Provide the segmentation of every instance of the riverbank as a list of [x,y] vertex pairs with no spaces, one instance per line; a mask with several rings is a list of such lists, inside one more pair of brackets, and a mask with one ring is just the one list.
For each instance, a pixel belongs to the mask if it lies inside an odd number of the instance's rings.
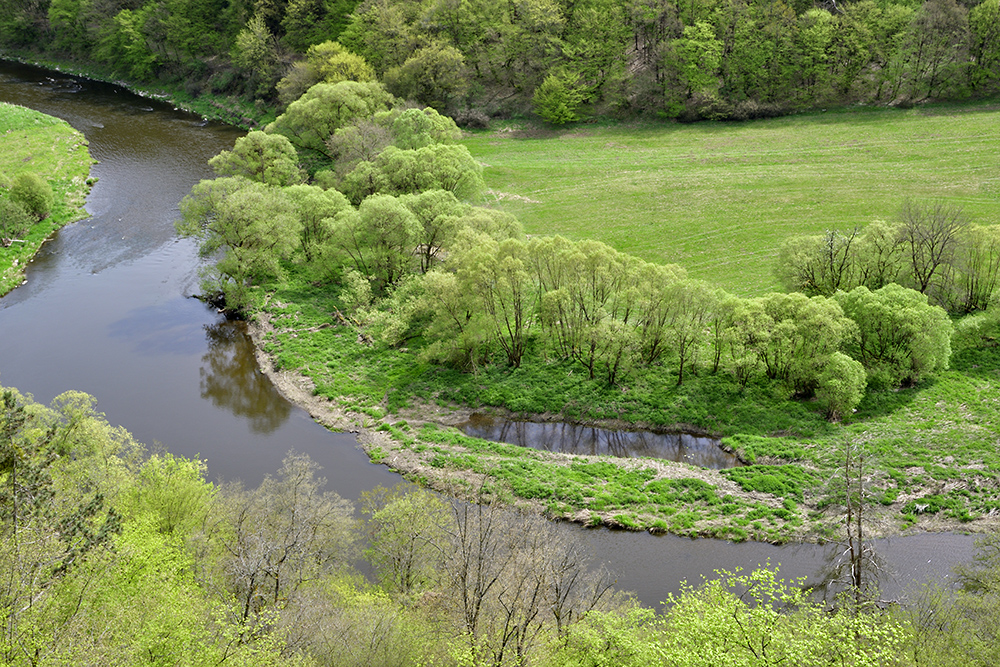
[[238,97],[207,92],[193,96],[181,86],[142,84],[121,78],[112,70],[90,62],[84,63],[40,57],[36,54],[14,51],[0,52],[0,58],[24,64],[56,71],[68,75],[116,85],[141,97],[168,103],[179,109],[201,116],[205,120],[217,121],[245,130],[258,129],[273,121],[277,113],[275,109],[252,103]]
[[[402,357],[377,368],[365,360],[360,331],[330,319],[328,307],[272,299],[250,326],[260,366],[283,395],[329,428],[354,432],[373,462],[384,464],[412,480],[450,494],[471,498],[482,490],[537,509],[554,519],[658,533],[777,543],[840,540],[843,526],[843,456],[847,447],[861,446],[868,458],[860,475],[864,487],[866,532],[874,538],[928,531],[984,532],[998,527],[995,445],[991,444],[989,403],[998,398],[991,377],[997,364],[958,359],[958,366],[925,386],[868,396],[853,422],[831,425],[827,431],[807,437],[774,433],[768,435],[734,434],[722,441],[750,465],[728,470],[712,470],[660,460],[568,455],[485,441],[463,435],[450,427],[465,420],[474,409],[413,391],[408,402],[392,396],[414,386],[390,382],[350,396],[331,379],[331,372],[349,375],[357,393],[363,377],[374,372],[390,378],[398,367],[420,367],[413,354],[380,350],[376,353]],[[294,348],[356,347],[358,356],[340,356],[336,370],[315,358],[307,362],[289,351]],[[619,427],[636,423],[586,418],[563,416],[569,421]],[[480,411],[531,418],[531,414],[513,413],[499,405],[480,404]]]
[[75,130],[65,121],[22,107],[0,102],[0,188],[6,189],[19,172],[28,171],[38,174],[52,186],[54,201],[51,213],[47,218],[31,226],[27,232],[15,239],[6,247],[0,246],[0,297],[24,282],[24,269],[53,232],[67,224],[87,217],[84,205],[92,183],[89,177],[90,168],[94,161],[90,155],[83,134]]

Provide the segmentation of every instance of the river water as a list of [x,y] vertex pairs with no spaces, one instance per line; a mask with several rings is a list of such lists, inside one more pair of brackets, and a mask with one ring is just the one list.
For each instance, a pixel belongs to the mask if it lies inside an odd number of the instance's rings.
[[[92,393],[111,424],[122,424],[141,442],[181,455],[206,458],[211,479],[241,479],[251,486],[277,470],[289,449],[307,453],[322,466],[331,489],[354,500],[363,490],[396,484],[400,478],[382,466],[372,465],[351,435],[331,433],[282,398],[256,367],[252,347],[240,323],[231,322],[190,295],[197,290],[199,261],[194,243],[173,234],[180,200],[198,180],[212,176],[206,160],[232,145],[241,132],[130,93],[116,86],[79,79],[51,71],[0,61],[0,99],[63,118],[86,135],[95,164],[91,175],[100,178],[86,203],[90,218],[64,228],[45,245],[27,271],[27,283],[0,300],[0,384],[31,393],[45,404],[67,389]],[[720,568],[750,568],[769,561],[789,577],[817,577],[836,549],[811,545],[771,546],[564,526],[585,542],[596,560],[619,574],[618,587],[636,591],[644,604],[657,604],[683,580],[695,583]],[[876,544],[894,574],[885,586],[888,596],[904,595],[911,582],[945,579],[952,565],[972,556],[972,537],[944,534],[898,538]]]

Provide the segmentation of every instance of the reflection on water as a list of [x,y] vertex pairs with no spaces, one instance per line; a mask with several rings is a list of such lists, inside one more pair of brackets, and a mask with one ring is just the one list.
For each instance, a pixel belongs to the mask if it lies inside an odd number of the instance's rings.
[[204,349],[204,325],[188,316],[189,305],[184,298],[175,298],[166,303],[137,307],[130,311],[124,317],[108,325],[108,336],[130,346],[137,354],[149,356],[195,354]]
[[711,438],[684,433],[662,433],[605,429],[558,422],[548,423],[502,420],[475,413],[467,422],[457,425],[466,435],[554,452],[582,455],[605,455],[621,457],[651,457],[715,469],[735,467],[741,464],[736,456],[721,449],[719,441]]
[[248,418],[252,432],[263,434],[271,433],[287,420],[291,411],[291,405],[281,397],[268,378],[258,369],[252,346],[243,323],[224,321],[205,327],[209,350],[202,358],[201,377],[200,385],[202,398],[208,399],[217,407],[228,409],[238,416]]

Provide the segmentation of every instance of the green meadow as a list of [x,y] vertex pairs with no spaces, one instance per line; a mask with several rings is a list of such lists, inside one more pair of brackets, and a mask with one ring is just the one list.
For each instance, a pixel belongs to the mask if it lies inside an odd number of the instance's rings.
[[573,239],[592,238],[650,261],[680,264],[692,276],[714,282],[736,295],[751,296],[777,290],[772,264],[784,237],[866,225],[875,219],[894,220],[904,197],[960,204],[970,220],[980,224],[1000,224],[1000,103],[971,105],[937,105],[904,110],[859,108],[740,123],[662,123],[582,124],[570,129],[551,130],[514,121],[468,135],[464,143],[485,167],[484,176],[498,206],[517,215],[530,234],[559,234]]
[[0,246],[0,295],[7,293],[23,281],[23,268],[50,234],[63,225],[86,216],[83,206],[89,189],[88,178],[92,161],[83,135],[63,121],[20,106],[0,102],[0,197],[19,172],[24,171],[34,172],[50,183],[54,194],[54,203],[50,217],[32,226],[23,238],[6,248]]

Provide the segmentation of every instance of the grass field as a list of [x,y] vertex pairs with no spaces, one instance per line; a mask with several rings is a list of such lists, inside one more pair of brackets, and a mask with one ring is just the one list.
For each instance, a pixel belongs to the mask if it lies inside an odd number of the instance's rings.
[[464,142],[485,167],[484,175],[500,206],[518,216],[529,233],[596,239],[651,261],[680,264],[694,277],[710,280],[740,296],[758,295],[778,289],[771,271],[780,241],[787,236],[864,225],[876,219],[893,220],[905,196],[919,200],[942,199],[961,205],[970,219],[981,224],[1000,224],[1000,103],[959,106],[937,106],[914,109],[857,109],[740,123],[582,125],[557,131],[511,123],[468,135]]
[[56,229],[72,221],[85,217],[83,206],[89,187],[87,182],[92,162],[83,135],[69,126],[67,122],[25,108],[0,102],[0,191],[5,190],[20,171],[32,171],[48,181],[52,187],[55,197],[52,213],[47,219],[33,226],[23,239],[23,243],[13,243],[7,248],[0,247],[0,296],[20,284],[23,277],[23,268],[47,237]]
[[[274,327],[264,345],[278,368],[308,375],[315,394],[356,415],[358,428],[376,429],[387,437],[368,452],[415,480],[452,492],[473,491],[477,476],[488,475],[498,490],[535,503],[553,517],[675,534],[775,541],[840,537],[843,521],[843,464],[849,447],[865,452],[864,482],[872,534],[893,534],[910,529],[993,530],[1000,515],[1000,345],[953,354],[951,368],[913,387],[867,392],[857,411],[838,423],[826,422],[820,404],[795,398],[783,383],[764,380],[740,388],[729,372],[694,368],[679,387],[671,363],[639,369],[618,386],[587,379],[580,366],[541,355],[512,370],[500,361],[468,374],[420,361],[418,338],[402,350],[363,344],[357,328],[330,316],[342,306],[329,286],[313,284],[290,267],[290,282],[276,287],[264,316]],[[486,178],[501,206],[518,215],[530,233],[597,239],[652,261],[675,262],[734,293],[748,297],[776,289],[772,263],[783,237],[893,218],[905,196],[961,204],[972,221],[1000,225],[1000,104],[911,110],[852,110],[740,124],[662,125],[591,125],[558,132],[513,124],[469,137],[468,146],[486,166]],[[715,433],[750,466],[715,472],[648,459],[620,460],[541,453],[481,441],[423,423],[466,408],[616,425],[691,426]]]

